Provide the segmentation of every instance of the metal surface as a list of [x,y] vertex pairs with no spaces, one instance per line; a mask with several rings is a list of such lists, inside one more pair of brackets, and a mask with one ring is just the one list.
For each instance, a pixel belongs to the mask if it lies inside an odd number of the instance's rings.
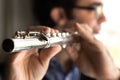
[[47,48],[51,46],[53,46],[57,44],[61,45],[65,45],[65,44],[73,42],[73,36],[77,34],[75,33],[71,34],[67,32],[58,33],[48,34],[43,33],[45,32],[39,31],[29,31],[31,32],[23,31],[17,31],[14,36],[13,38],[9,39],[5,39],[2,44],[3,50],[7,52],[14,52],[16,51],[29,49],[34,48]]

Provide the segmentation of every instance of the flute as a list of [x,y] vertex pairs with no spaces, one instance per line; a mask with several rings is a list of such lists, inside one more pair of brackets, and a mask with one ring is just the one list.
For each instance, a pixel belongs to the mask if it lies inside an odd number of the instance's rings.
[[17,31],[14,36],[13,38],[10,38],[3,40],[2,47],[4,51],[9,52],[15,52],[21,50],[25,50],[33,48],[42,48],[40,49],[45,48],[47,48],[53,46],[57,44],[62,45],[66,45],[68,43],[72,43],[74,39],[73,40],[74,35],[77,35],[77,32],[73,33],[71,33],[71,34],[67,32],[58,33],[48,34],[43,33],[45,32],[39,31],[28,31],[30,32],[24,31]]

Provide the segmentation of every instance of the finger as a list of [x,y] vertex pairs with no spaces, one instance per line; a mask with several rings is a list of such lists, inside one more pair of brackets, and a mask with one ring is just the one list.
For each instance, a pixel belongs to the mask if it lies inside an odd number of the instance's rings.
[[59,33],[59,30],[55,29],[54,28],[55,32],[55,33]]
[[38,50],[39,49],[31,49],[27,50],[24,50],[17,52],[12,53],[10,57],[11,57],[12,63],[17,63],[21,61],[23,61],[23,62],[27,60],[28,60],[31,55],[36,55],[36,54]]
[[79,30],[80,32],[80,30],[85,33],[85,32],[88,33],[93,33],[93,31],[91,27],[86,24],[83,24],[75,23],[75,26],[77,26],[77,30]]
[[43,27],[42,30],[42,32],[43,30],[46,34],[51,32],[51,28],[47,27]]
[[31,31],[38,31],[43,29],[48,26],[32,26],[30,27],[26,30]]
[[55,30],[53,29],[52,28],[50,32],[51,34],[55,33]]
[[76,61],[77,57],[78,59],[78,53],[77,55],[78,51],[75,47],[71,46],[68,45],[66,48],[67,49],[67,53],[72,60],[72,61]]
[[93,31],[91,27],[86,24],[81,24],[81,27],[82,25],[84,29],[88,32],[93,33]]
[[50,33],[51,32],[51,28],[47,26],[31,26],[33,27],[29,27],[27,31],[42,31],[46,33]]
[[29,28],[28,31],[42,31],[46,33],[46,34],[49,33],[56,33],[60,32],[56,29],[53,29],[47,26],[33,26]]
[[60,52],[62,48],[60,47],[62,46],[57,45],[46,49],[43,49],[40,53],[40,60],[41,58],[43,62],[44,61],[49,60],[53,57],[59,52]]
[[76,26],[77,30],[81,37],[82,38],[87,41],[90,42],[94,40],[94,36],[91,29],[87,27],[90,27],[85,25],[80,25],[79,23],[75,23],[75,28]]

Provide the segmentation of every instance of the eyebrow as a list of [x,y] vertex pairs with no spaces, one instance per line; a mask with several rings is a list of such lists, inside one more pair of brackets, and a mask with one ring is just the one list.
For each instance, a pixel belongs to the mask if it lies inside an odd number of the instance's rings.
[[90,6],[100,6],[101,5],[102,7],[103,4],[99,2],[93,2],[88,5]]

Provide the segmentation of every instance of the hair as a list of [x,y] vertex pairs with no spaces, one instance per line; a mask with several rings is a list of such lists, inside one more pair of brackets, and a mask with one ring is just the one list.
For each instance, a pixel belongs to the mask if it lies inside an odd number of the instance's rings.
[[51,9],[53,9],[55,7],[59,7],[63,8],[68,19],[71,19],[72,17],[71,12],[73,7],[74,7],[76,0],[34,0],[34,4],[33,7],[34,5],[33,9],[35,18],[39,21],[41,25],[52,26],[54,26],[55,25],[53,21],[52,21],[50,17],[50,13]]
[[74,6],[75,6],[76,0],[62,0],[62,5],[63,3],[62,8],[63,8],[68,19],[71,19],[72,17],[72,13],[71,13]]

